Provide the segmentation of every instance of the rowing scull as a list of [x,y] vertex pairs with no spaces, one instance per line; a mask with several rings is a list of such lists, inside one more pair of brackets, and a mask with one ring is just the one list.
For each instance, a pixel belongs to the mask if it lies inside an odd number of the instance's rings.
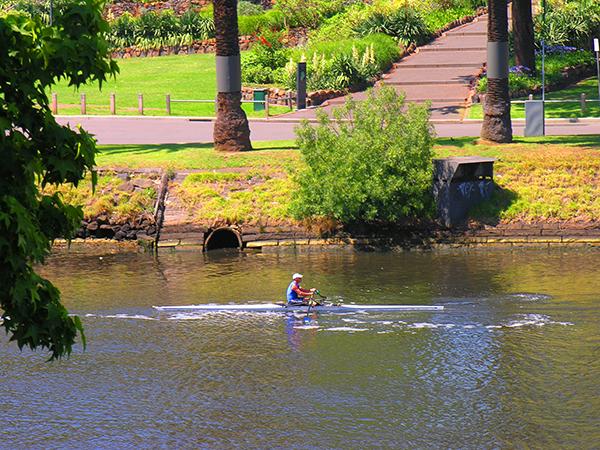
[[[262,304],[207,304],[176,306],[153,306],[156,310],[167,312],[214,311],[233,311],[256,312],[307,312],[308,306],[287,306],[283,304],[273,303],[266,303]],[[440,311],[444,309],[444,306],[432,305],[368,305],[346,304],[339,305],[331,304],[311,306],[311,311],[333,313],[340,313],[364,311]]]

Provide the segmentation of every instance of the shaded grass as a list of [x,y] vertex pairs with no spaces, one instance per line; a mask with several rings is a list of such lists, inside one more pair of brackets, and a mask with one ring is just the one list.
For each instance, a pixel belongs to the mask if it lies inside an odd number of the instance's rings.
[[[575,100],[578,102],[572,103],[545,103],[545,110],[546,118],[571,118],[594,117],[600,117],[600,102],[587,102],[585,112],[582,112],[579,101],[580,97],[582,93],[586,94],[587,99],[598,99],[598,87],[596,78],[589,78],[567,88],[560,90],[548,92],[545,99],[552,100]],[[468,117],[472,119],[479,119],[483,118],[483,111],[481,103],[471,105],[468,111]],[[525,118],[525,104],[511,104],[511,118]],[[522,97],[514,100],[527,100],[527,97]],[[535,99],[541,99],[541,96],[536,96]]]
[[[289,176],[301,162],[300,154],[292,141],[254,142],[256,150],[249,152],[232,154],[215,152],[210,144],[188,145],[151,145],[101,146],[98,165],[138,168],[153,167],[180,169],[201,169],[174,187],[191,221],[199,223],[258,223],[292,221],[288,208],[295,187]],[[600,220],[600,136],[554,136],[556,137],[516,138],[514,143],[501,145],[478,143],[472,138],[438,138],[434,149],[436,157],[477,155],[497,158],[495,165],[495,181],[499,188],[492,200],[481,205],[472,212],[475,218],[506,221],[547,221]]]
[[[116,77],[103,84],[101,91],[96,83],[88,84],[77,90],[68,86],[64,81],[48,89],[48,94],[54,92],[58,94],[59,114],[80,114],[80,93],[86,93],[87,109],[88,114],[109,114],[109,99],[111,93],[115,93],[117,111],[118,115],[138,115],[138,94],[143,93],[145,115],[166,115],[166,94],[170,94],[172,100],[213,100],[216,95],[216,71],[214,54],[196,54],[124,59],[118,61],[120,72]],[[177,116],[215,116],[214,103],[179,103],[171,102],[171,114]],[[253,111],[253,104],[244,104],[243,108],[250,117],[265,117],[264,111]],[[289,108],[281,106],[271,106],[270,115],[289,112]]]

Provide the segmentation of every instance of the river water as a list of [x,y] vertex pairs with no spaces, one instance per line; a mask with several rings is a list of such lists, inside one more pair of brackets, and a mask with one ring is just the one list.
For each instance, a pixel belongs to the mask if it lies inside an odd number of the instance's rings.
[[[47,364],[45,353],[20,351],[4,337],[0,344],[0,448],[344,448],[599,448],[600,430],[600,251],[580,249],[540,250],[459,250],[425,253],[360,252],[350,249],[287,251],[268,253],[227,253],[167,252],[160,255],[73,249],[57,251],[40,271],[61,289],[68,309],[82,318],[88,338],[88,349],[77,348],[69,359]],[[305,287],[317,286],[328,297],[359,303],[437,304],[446,307],[442,312],[363,313],[314,315],[309,322],[280,314],[222,313],[158,313],[151,305],[178,305],[213,302],[262,302],[282,299],[293,272],[304,272]]]

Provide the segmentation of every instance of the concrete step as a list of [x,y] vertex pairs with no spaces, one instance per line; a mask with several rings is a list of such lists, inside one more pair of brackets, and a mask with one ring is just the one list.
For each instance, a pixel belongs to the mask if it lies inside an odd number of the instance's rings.
[[[458,31],[451,34],[453,36],[466,36],[470,37],[481,36],[487,36],[487,32],[477,31]],[[448,36],[450,36],[450,31],[449,33],[448,31]]]
[[484,52],[488,49],[485,47],[472,47],[468,48],[460,47],[454,47],[432,46],[428,46],[420,48],[418,52]]
[[462,79],[450,80],[423,80],[419,81],[413,80],[409,81],[397,80],[390,79],[388,80],[384,79],[384,84],[395,86],[409,86],[413,85],[417,86],[421,85],[426,86],[449,85],[469,85],[474,77],[469,78],[471,79],[467,79],[461,80]]
[[473,68],[477,69],[481,67],[483,63],[434,63],[412,64],[404,64],[398,63],[393,66],[398,69],[407,68],[415,69],[420,68],[427,68],[431,69],[436,68]]

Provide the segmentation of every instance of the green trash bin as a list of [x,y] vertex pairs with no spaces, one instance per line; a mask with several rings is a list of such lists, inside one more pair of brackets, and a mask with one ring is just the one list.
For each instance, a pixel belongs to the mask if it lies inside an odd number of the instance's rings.
[[264,111],[265,109],[265,103],[264,103],[267,96],[267,89],[254,89],[253,92],[253,100],[256,102],[261,102],[259,103],[253,103],[253,110],[256,111]]

